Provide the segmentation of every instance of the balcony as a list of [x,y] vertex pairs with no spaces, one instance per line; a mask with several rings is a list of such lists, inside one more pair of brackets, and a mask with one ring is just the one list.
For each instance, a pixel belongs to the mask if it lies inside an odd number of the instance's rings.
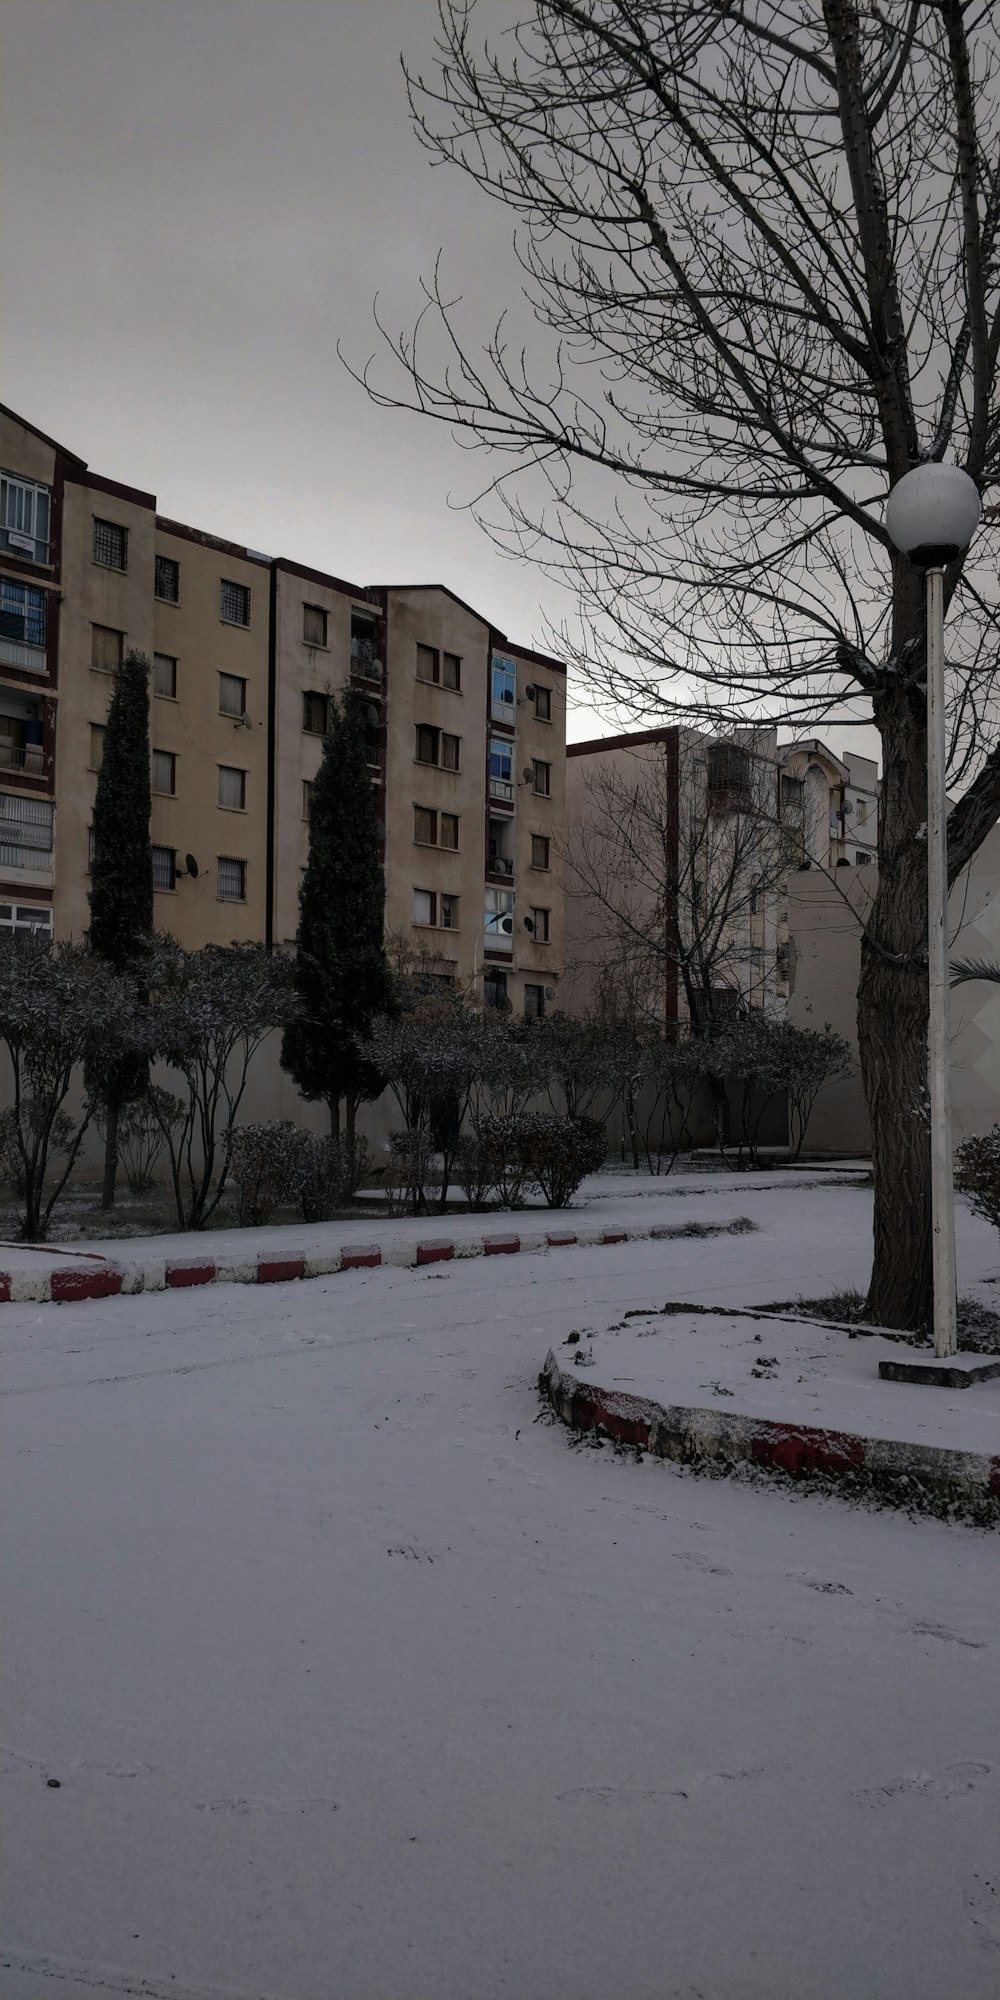
[[20,746],[0,737],[0,771],[5,771],[33,776],[46,776],[46,768],[44,751],[41,745],[33,744]]
[[385,749],[384,745],[370,744],[366,746],[366,761],[373,775],[381,774],[384,769],[385,761]]
[[513,810],[514,800],[514,786],[512,781],[504,778],[490,776],[489,781],[489,797],[491,801],[509,806]]
[[509,880],[513,877],[514,869],[513,859],[508,855],[498,854],[488,858],[487,867],[488,876],[504,880]]

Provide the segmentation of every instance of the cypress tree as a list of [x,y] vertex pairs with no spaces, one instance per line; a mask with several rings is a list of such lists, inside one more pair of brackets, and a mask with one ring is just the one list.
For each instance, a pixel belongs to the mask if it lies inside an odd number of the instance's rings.
[[380,852],[381,830],[366,751],[366,704],[356,691],[347,688],[340,697],[331,697],[322,760],[311,794],[308,862],[300,890],[294,980],[302,1014],[284,1031],[281,1062],[307,1100],[327,1102],[333,1135],[340,1135],[341,1105],[346,1104],[346,1136],[353,1143],[357,1103],[377,1097],[385,1082],[380,1072],[358,1049],[356,1038],[368,1038],[374,1015],[393,1010],[392,979],[384,947],[384,875]]
[[[136,963],[153,932],[153,896],[150,830],[149,660],[131,649],[115,674],[106,726],[94,808],[88,943],[93,952],[119,971],[128,971]],[[107,1125],[102,1207],[113,1208],[118,1154],[118,1127],[121,1107],[143,1093],[148,1075],[146,1060],[138,1055],[112,1063],[100,1081]]]

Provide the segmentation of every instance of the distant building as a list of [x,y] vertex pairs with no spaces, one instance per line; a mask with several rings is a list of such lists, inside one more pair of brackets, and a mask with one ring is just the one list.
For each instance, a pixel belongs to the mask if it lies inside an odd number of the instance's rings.
[[385,831],[386,930],[431,973],[522,1014],[540,1014],[555,1003],[563,966],[563,893],[560,834],[565,818],[565,670],[562,662],[515,644],[445,586],[360,586],[284,557],[271,557],[157,514],[155,496],[103,477],[11,410],[0,412],[0,928],[45,929],[59,938],[79,938],[87,928],[90,826],[113,668],[130,647],[151,659],[152,854],[156,925],[188,947],[249,940],[290,948],[296,931],[298,889],[307,854],[310,789],[319,766],[329,695],[352,682],[368,704],[370,766]]

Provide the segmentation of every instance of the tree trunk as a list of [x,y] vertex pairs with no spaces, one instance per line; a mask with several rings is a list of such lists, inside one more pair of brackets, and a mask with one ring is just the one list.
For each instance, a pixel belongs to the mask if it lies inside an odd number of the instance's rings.
[[115,1206],[118,1157],[118,1135],[120,1106],[117,1098],[110,1098],[106,1104],[106,1126],[105,1149],[101,1204],[102,1210],[113,1210]]
[[879,884],[863,938],[857,1020],[862,1075],[871,1126],[873,1184],[873,1268],[865,1313],[873,1323],[911,1331],[931,1326],[933,1317],[930,1144],[927,1110],[927,975],[926,714],[923,688],[895,685],[875,699],[875,717],[883,739],[883,775],[879,819]]

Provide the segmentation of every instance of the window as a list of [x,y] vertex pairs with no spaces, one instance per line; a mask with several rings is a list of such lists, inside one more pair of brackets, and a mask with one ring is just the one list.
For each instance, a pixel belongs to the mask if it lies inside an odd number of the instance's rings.
[[0,657],[15,665],[44,672],[45,660],[47,596],[44,591],[0,578]]
[[327,698],[324,694],[314,691],[307,691],[303,697],[303,730],[307,733],[325,735],[327,726]]
[[752,915],[759,914],[763,907],[763,903],[762,899],[763,893],[760,887],[753,887],[750,893],[750,912]]
[[226,673],[219,673],[219,709],[222,714],[239,717],[246,713],[246,695],[247,679]]
[[9,903],[0,904],[0,929],[18,932],[39,931],[52,935],[52,907],[13,905]]
[[176,754],[153,748],[152,755],[152,790],[157,793],[173,796],[176,792]]
[[93,561],[97,564],[124,572],[127,567],[127,548],[128,534],[126,528],[94,516],[93,523]]
[[176,676],[177,662],[176,657],[154,652],[153,663],[152,686],[153,694],[160,697],[176,699]]
[[532,834],[531,839],[531,864],[533,868],[548,870],[550,866],[550,837]]
[[114,673],[122,663],[124,634],[120,631],[94,624],[92,628],[91,657],[91,665],[95,670]]
[[420,844],[437,844],[437,815],[435,811],[420,807],[414,807],[414,841]]
[[357,610],[351,610],[351,649],[352,669],[363,678],[381,680],[383,676],[382,662],[378,655],[378,621],[374,615]]
[[551,764],[534,758],[533,763],[533,788],[536,795],[546,797],[550,797],[551,779]]
[[439,842],[442,848],[457,849],[459,844],[459,819],[457,815],[441,813],[439,817]]
[[446,652],[442,653],[442,684],[445,688],[460,692],[461,682],[461,657],[453,653]]
[[500,969],[489,967],[484,971],[484,1004],[489,1007],[505,1011],[508,1007],[507,984],[507,973]]
[[526,984],[524,990],[524,1018],[529,1019],[540,1019],[544,1017],[545,1007],[544,988],[540,985]]
[[514,725],[516,677],[514,663],[506,658],[494,654],[491,667],[491,713],[494,719],[506,721]]
[[246,898],[246,859],[227,856],[219,856],[217,862],[217,899],[221,901],[234,902],[244,902]]
[[732,742],[709,745],[707,757],[708,802],[716,810],[737,811],[749,801],[751,793],[751,760],[747,751]]
[[435,926],[437,919],[437,898],[435,892],[415,888],[414,895],[413,921],[415,925]]
[[418,643],[416,650],[416,679],[435,684],[440,680],[440,662],[438,650]]
[[417,761],[438,766],[456,772],[459,768],[460,738],[427,725],[417,725],[415,755]]
[[49,520],[50,500],[49,489],[45,486],[5,473],[0,476],[0,546],[44,564],[49,561]]
[[32,798],[0,793],[0,868],[47,870],[51,867],[54,809],[53,803]]
[[782,807],[792,809],[801,808],[804,788],[802,779],[781,775],[781,801]]
[[175,604],[179,602],[179,562],[168,557],[155,555],[154,593],[156,598],[161,601]]
[[514,894],[512,890],[487,888],[485,892],[484,909],[484,937],[486,948],[511,952],[514,923]]
[[551,692],[549,688],[536,686],[534,690],[534,713],[536,721],[551,722]]
[[440,900],[441,927],[449,929],[457,929],[459,922],[459,899],[457,895],[449,894],[442,894]]
[[218,766],[218,803],[221,809],[245,811],[246,797],[246,771],[235,767]]
[[313,781],[303,781],[302,788],[302,819],[308,823],[311,814],[313,791]]
[[513,803],[513,767],[514,745],[510,740],[491,738],[489,744],[489,792],[491,797]]
[[153,845],[151,849],[152,875],[153,888],[157,891],[174,891],[176,883],[176,850],[165,846]]
[[530,917],[533,929],[535,943],[548,943],[550,939],[550,912],[549,908],[532,907],[530,911]]
[[250,622],[250,588],[226,579],[220,579],[220,616],[223,622],[248,628]]
[[89,765],[92,770],[99,771],[102,763],[105,732],[105,725],[90,725]]
[[861,849],[857,849],[855,855],[855,861],[857,866],[864,866],[872,864],[874,856],[869,852]]
[[324,608],[310,604],[303,604],[303,641],[308,646],[326,648],[328,644],[328,613]]

